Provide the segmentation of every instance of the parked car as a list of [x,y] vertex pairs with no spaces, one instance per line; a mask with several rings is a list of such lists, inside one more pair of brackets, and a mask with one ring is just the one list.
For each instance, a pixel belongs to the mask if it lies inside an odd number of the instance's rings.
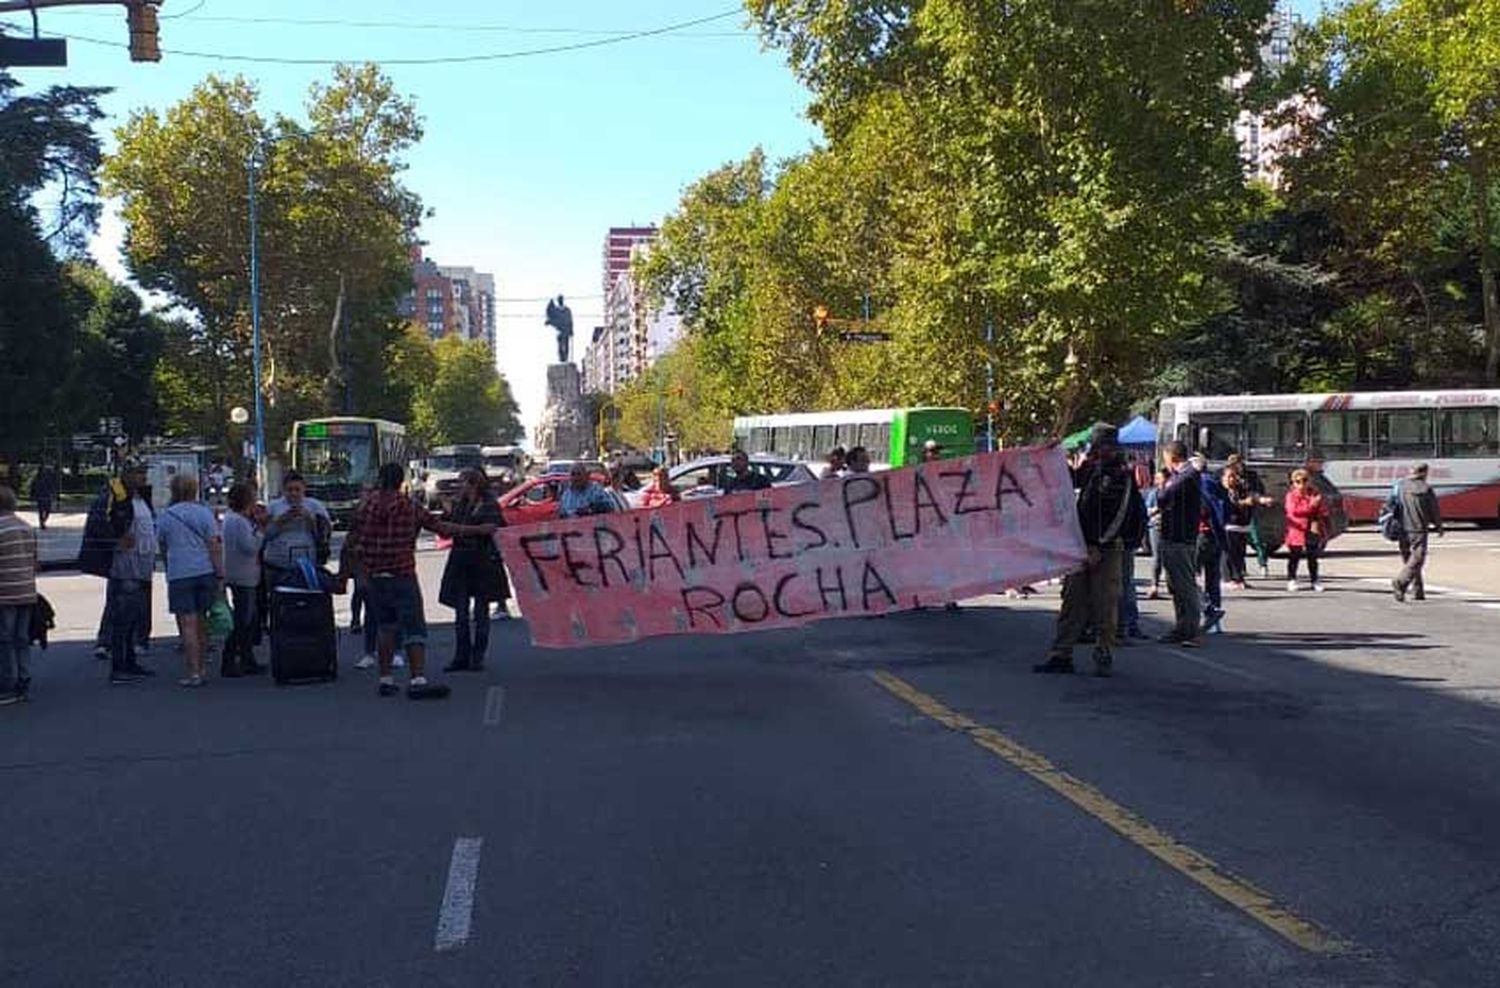
[[[523,525],[555,520],[558,514],[560,493],[569,480],[568,473],[548,474],[526,480],[501,496],[498,501],[506,525]],[[600,484],[614,503],[618,511],[628,511],[630,507],[619,493],[609,488],[606,475],[602,471],[591,474],[591,479]]]
[[[717,496],[730,469],[731,456],[719,455],[682,464],[669,471],[669,479],[684,498]],[[813,482],[818,478],[807,463],[768,455],[750,455],[751,470],[769,478],[774,486],[784,486]]]

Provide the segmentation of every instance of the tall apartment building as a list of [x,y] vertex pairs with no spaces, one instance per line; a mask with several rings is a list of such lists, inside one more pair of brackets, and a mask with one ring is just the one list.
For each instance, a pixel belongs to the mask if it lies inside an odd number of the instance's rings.
[[[643,285],[633,271],[632,261],[650,249],[650,238],[638,236],[621,257],[619,247],[626,239],[606,240],[605,275],[615,272],[606,287],[603,325],[596,327],[583,356],[585,386],[592,391],[612,393],[639,377],[675,344],[681,332],[681,319],[671,308],[651,306]],[[635,227],[611,230],[611,236],[625,229],[640,236],[655,229]]]
[[[1293,125],[1273,121],[1268,114],[1241,111],[1236,119],[1235,132],[1247,178],[1263,181],[1275,189],[1281,182],[1279,159],[1295,130]],[[1296,22],[1290,7],[1284,2],[1277,5],[1266,26],[1266,38],[1260,49],[1261,64],[1266,72],[1277,73],[1290,62],[1292,40]],[[1252,75],[1245,73],[1234,79],[1231,84],[1237,90],[1248,84]],[[1288,100],[1276,109],[1279,114],[1298,104]]]
[[637,245],[648,244],[655,239],[659,231],[656,226],[629,226],[625,227],[611,227],[606,234],[603,251],[602,288],[606,298],[613,289],[620,274],[629,270],[633,250]]
[[441,266],[423,256],[420,246],[413,245],[410,252],[414,288],[398,303],[398,312],[403,317],[423,325],[432,339],[452,335],[471,340],[483,340],[496,350],[496,295],[494,275],[477,271],[471,267]]

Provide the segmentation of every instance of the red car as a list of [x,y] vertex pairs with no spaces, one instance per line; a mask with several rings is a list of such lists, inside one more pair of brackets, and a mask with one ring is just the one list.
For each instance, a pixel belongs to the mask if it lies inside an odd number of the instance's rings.
[[[508,526],[523,525],[555,520],[558,514],[560,493],[569,480],[567,474],[551,474],[526,480],[502,495],[498,501],[504,520]],[[619,494],[608,487],[608,477],[601,473],[593,473],[590,478],[602,487],[615,503],[617,511],[626,511],[630,508]]]

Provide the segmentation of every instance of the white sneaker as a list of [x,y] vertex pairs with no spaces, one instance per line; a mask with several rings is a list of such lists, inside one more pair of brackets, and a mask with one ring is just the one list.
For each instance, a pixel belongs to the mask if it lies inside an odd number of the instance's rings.
[[1312,591],[1317,593],[1321,593],[1325,591],[1325,588],[1319,582],[1314,582],[1311,587]]
[[377,657],[372,654],[366,654],[355,663],[355,669],[366,670],[373,668],[377,665]]
[[398,650],[393,656],[392,665],[394,669],[406,668],[406,660],[404,654]]
[[1289,592],[1297,592],[1299,589],[1299,584],[1294,580],[1289,580],[1286,586],[1286,590]]

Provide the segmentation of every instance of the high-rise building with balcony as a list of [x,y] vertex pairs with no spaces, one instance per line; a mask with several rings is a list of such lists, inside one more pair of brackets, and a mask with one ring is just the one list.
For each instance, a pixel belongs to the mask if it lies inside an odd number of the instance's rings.
[[454,335],[464,339],[486,341],[493,351],[496,347],[496,296],[494,275],[477,271],[471,267],[442,266],[423,256],[420,246],[413,245],[410,252],[414,288],[398,303],[398,312],[402,317],[422,325],[433,339]]

